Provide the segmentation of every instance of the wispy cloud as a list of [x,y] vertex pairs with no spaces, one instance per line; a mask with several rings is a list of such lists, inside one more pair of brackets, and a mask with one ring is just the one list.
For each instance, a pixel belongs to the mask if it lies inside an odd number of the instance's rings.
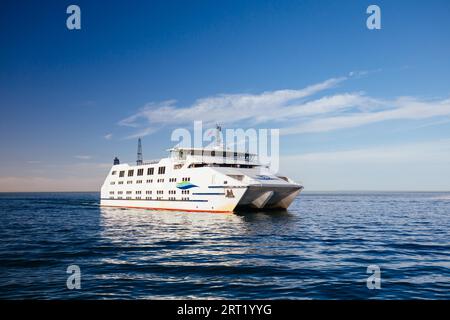
[[76,159],[83,160],[88,160],[92,159],[92,156],[88,155],[78,155],[74,156]]
[[391,101],[383,101],[374,99],[373,102],[376,106],[378,104],[381,110],[374,110],[367,112],[356,112],[339,116],[329,116],[321,118],[316,118],[282,130],[282,134],[290,134],[331,131],[341,129],[357,127],[383,121],[394,120],[414,120],[431,118],[439,116],[443,116],[450,115],[450,99],[442,100],[421,101],[413,97],[402,97]]
[[325,90],[335,88],[344,81],[361,77],[381,70],[350,72],[347,77],[332,78],[317,84],[312,85],[302,89],[291,89],[268,91],[258,94],[224,94],[198,99],[191,105],[186,107],[178,106],[176,100],[169,100],[158,103],[149,103],[134,114],[122,120],[118,124],[138,129],[131,137],[145,136],[153,133],[163,126],[175,126],[191,124],[193,121],[202,120],[208,125],[218,121],[224,124],[256,125],[264,123],[281,128],[281,134],[314,133],[353,128],[389,120],[418,120],[450,115],[450,99],[433,99],[425,100],[414,97],[399,97],[392,99],[384,99],[370,96],[363,92],[345,92],[323,95]]
[[112,139],[113,135],[112,133],[109,133],[105,135],[104,134],[104,138],[107,140],[108,140]]
[[418,191],[429,190],[450,190],[450,182],[446,179],[439,178],[450,176],[450,140],[445,138],[440,140],[428,141],[390,145],[383,145],[317,152],[306,153],[281,157],[281,165],[283,173],[304,184],[307,190],[413,190]]
[[144,135],[152,133],[160,127],[166,125],[180,125],[192,123],[193,121],[201,120],[207,123],[213,123],[219,120],[223,123],[236,123],[242,121],[254,122],[258,123],[267,121],[276,118],[281,119],[278,115],[280,108],[285,108],[284,116],[288,116],[288,113],[298,108],[294,103],[316,94],[322,91],[335,87],[340,83],[348,78],[342,77],[340,78],[331,78],[321,83],[315,84],[299,90],[293,90],[289,89],[264,92],[260,94],[222,94],[215,96],[198,99],[191,106],[185,107],[178,107],[175,100],[169,100],[158,103],[151,102],[142,108],[135,114],[120,121],[119,125],[136,128],[140,128],[140,133],[133,136]]

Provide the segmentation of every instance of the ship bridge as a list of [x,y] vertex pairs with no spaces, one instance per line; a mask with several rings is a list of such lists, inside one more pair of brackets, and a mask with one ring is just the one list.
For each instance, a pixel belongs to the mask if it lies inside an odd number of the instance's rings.
[[186,162],[191,163],[194,167],[196,164],[211,165],[221,165],[219,164],[238,165],[243,167],[248,166],[250,167],[261,166],[257,159],[257,155],[246,152],[239,152],[221,149],[192,148],[176,147],[168,150],[170,153],[170,158],[176,162]]

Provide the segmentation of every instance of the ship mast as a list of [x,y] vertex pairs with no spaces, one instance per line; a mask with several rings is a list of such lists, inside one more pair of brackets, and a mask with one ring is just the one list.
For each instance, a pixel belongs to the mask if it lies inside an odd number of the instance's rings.
[[216,147],[219,148],[222,146],[221,135],[221,130],[222,130],[221,126],[217,123],[216,124],[216,138],[215,136],[216,143]]
[[141,138],[139,138],[138,141],[137,158],[136,164],[138,165],[142,165],[143,163],[142,147],[141,142]]

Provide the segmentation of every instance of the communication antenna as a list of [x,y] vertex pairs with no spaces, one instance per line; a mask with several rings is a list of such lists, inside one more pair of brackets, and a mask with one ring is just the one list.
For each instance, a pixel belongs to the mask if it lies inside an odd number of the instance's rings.
[[141,142],[141,138],[139,138],[138,141],[137,158],[136,164],[138,165],[142,165],[143,163],[142,147]]

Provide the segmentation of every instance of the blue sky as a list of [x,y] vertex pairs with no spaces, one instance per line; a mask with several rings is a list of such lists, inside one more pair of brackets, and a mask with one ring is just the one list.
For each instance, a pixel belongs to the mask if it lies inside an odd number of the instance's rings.
[[[30,2],[2,1],[0,13],[0,149],[0,191],[98,190],[114,156],[118,155],[122,161],[134,161],[136,149],[135,135],[143,135],[144,157],[150,159],[165,156],[164,150],[171,146],[170,134],[175,127],[191,128],[193,119],[212,121],[211,115],[221,114],[221,121],[227,127],[281,128],[282,171],[305,184],[306,190],[450,190],[450,1],[259,1],[42,1],[37,5]],[[81,30],[71,31],[66,28],[66,7],[75,3],[81,7]],[[382,30],[366,29],[366,9],[372,3],[381,7]]]

